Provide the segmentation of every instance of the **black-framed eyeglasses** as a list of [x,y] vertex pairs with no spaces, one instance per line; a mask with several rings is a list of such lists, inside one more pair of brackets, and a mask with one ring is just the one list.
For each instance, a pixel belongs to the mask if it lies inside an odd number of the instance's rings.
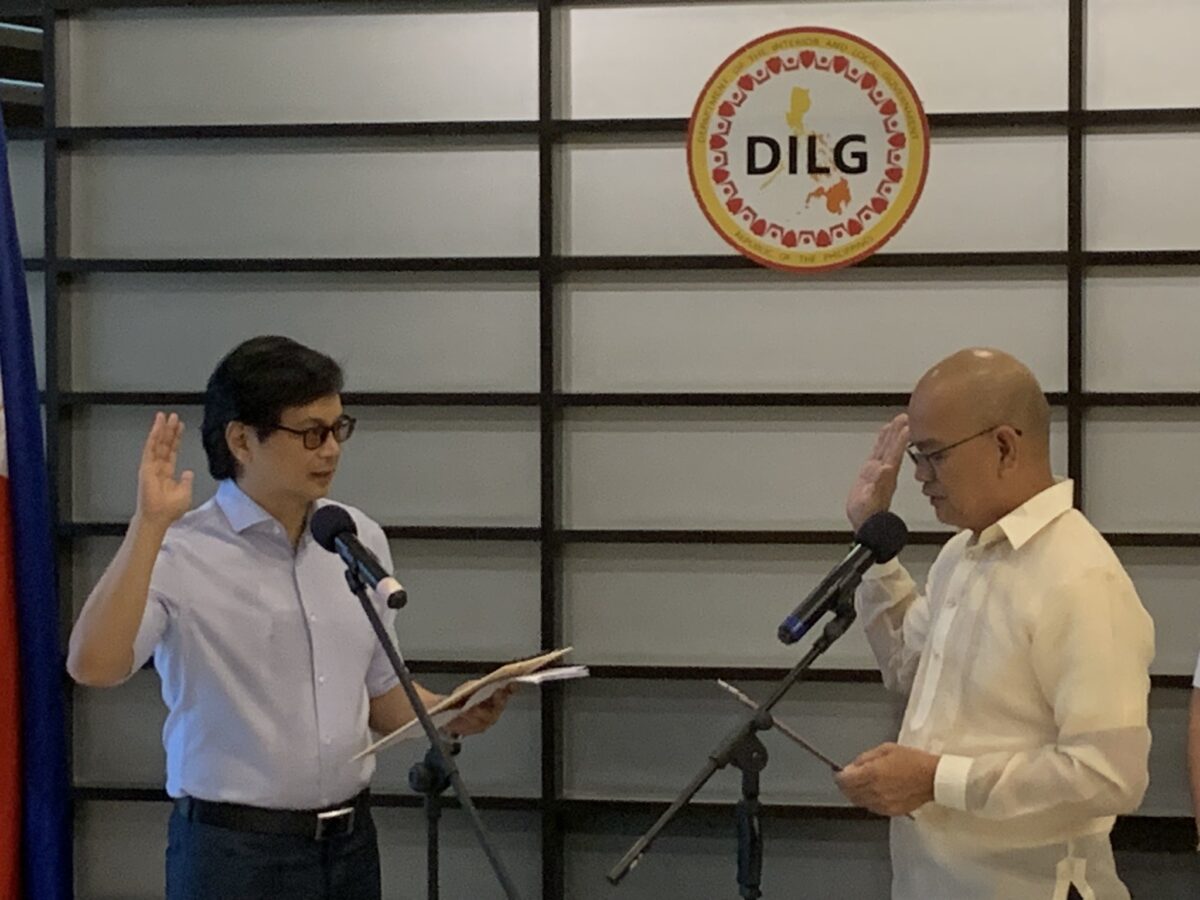
[[[943,447],[929,451],[922,451],[918,449],[911,442],[906,448],[906,452],[909,457],[918,468],[924,464],[928,464],[931,468],[935,468],[951,450],[979,437],[986,435],[1003,426],[1001,423],[984,429],[960,440]],[[1021,430],[1014,428],[1015,433],[1019,436],[1023,434]]]
[[357,419],[348,415],[341,415],[330,425],[320,424],[304,429],[297,429],[279,424],[273,426],[273,430],[281,430],[301,437],[305,448],[309,450],[315,450],[321,447],[332,433],[338,444],[344,444],[353,434]]

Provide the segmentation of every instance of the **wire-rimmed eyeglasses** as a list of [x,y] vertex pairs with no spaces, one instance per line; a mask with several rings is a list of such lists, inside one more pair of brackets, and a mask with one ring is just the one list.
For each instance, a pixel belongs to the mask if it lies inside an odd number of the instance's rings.
[[[917,467],[927,464],[934,469],[945,457],[951,450],[979,437],[990,433],[1003,426],[1003,424],[997,424],[984,429],[960,440],[940,448],[928,451],[921,451],[911,442],[906,448],[906,453]],[[1022,436],[1022,430],[1014,428],[1015,434]]]

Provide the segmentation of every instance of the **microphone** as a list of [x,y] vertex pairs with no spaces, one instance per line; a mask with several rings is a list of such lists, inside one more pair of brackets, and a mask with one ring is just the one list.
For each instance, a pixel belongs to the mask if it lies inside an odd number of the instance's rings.
[[853,547],[847,555],[796,608],[778,628],[778,637],[783,644],[792,644],[801,639],[825,614],[833,609],[841,595],[856,584],[871,565],[886,562],[895,557],[905,545],[908,533],[905,524],[897,515],[885,511],[874,515],[867,519],[855,534]]
[[340,556],[348,568],[370,587],[380,601],[385,602],[389,608],[398,609],[406,605],[407,597],[405,589],[392,575],[387,572],[373,553],[358,540],[356,524],[346,509],[335,504],[326,504],[317,509],[311,518],[310,531],[313,537],[321,547]]

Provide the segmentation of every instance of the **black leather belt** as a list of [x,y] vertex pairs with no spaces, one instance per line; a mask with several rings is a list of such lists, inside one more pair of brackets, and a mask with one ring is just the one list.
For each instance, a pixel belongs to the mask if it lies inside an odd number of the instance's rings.
[[186,820],[233,830],[268,834],[305,836],[318,841],[353,834],[356,824],[364,820],[369,810],[369,792],[365,790],[354,797],[336,806],[314,810],[280,810],[228,803],[208,801],[190,797],[177,798],[174,802],[177,809]]

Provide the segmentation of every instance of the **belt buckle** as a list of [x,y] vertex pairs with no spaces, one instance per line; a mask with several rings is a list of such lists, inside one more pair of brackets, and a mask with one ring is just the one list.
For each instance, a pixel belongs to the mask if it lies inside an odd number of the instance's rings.
[[355,807],[351,806],[335,810],[317,813],[317,819],[314,836],[315,840],[320,841],[336,836],[345,836],[353,833],[356,814]]

